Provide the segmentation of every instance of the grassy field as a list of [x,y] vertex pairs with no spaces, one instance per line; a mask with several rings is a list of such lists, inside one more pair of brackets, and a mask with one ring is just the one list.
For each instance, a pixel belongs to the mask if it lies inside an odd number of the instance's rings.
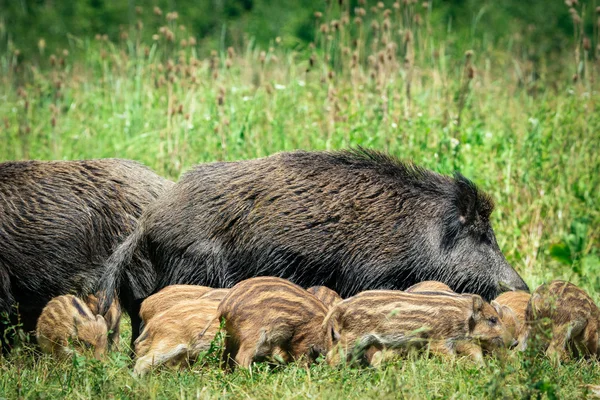
[[[316,43],[306,48],[287,50],[274,37],[271,48],[215,49],[200,48],[173,16],[165,14],[165,24],[152,40],[142,39],[142,26],[127,27],[114,42],[102,37],[70,38],[70,48],[50,49],[40,40],[38,60],[23,59],[16,49],[0,55],[0,160],[119,157],[138,160],[173,179],[198,162],[252,158],[292,149],[338,149],[356,145],[383,150],[445,174],[459,170],[491,194],[497,204],[492,221],[503,253],[531,287],[551,279],[567,279],[587,289],[596,301],[600,300],[600,135],[598,37],[585,41],[576,22],[571,47],[538,58],[534,32],[512,35],[509,40],[495,40],[484,34],[458,40],[448,26],[439,26],[430,6],[414,5],[368,9],[349,14],[333,4],[325,15],[315,15]],[[34,355],[27,347],[0,361],[0,398],[357,398],[460,398],[503,397],[584,398],[589,384],[600,384],[600,368],[591,362],[570,362],[555,368],[536,354],[511,354],[491,359],[483,369],[463,360],[415,357],[377,369],[333,369],[319,364],[307,370],[296,365],[270,372],[266,367],[224,375],[209,356],[208,366],[181,371],[164,371],[139,380],[133,377],[124,346],[103,363],[81,358],[65,363]]]

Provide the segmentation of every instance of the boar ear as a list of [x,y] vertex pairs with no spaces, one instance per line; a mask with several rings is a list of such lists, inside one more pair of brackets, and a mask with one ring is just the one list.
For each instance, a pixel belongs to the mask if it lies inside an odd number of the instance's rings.
[[474,221],[475,217],[478,216],[485,220],[489,219],[494,207],[493,201],[490,196],[479,190],[475,184],[457,171],[454,176],[457,187],[456,198],[456,205],[460,213],[459,220],[460,216],[464,217],[464,223],[468,224]]
[[475,220],[476,216],[477,191],[473,184],[459,173],[455,173],[454,179],[455,189],[450,198],[451,202],[448,212],[443,215],[443,227],[442,246],[447,249],[452,248],[459,238],[459,235],[464,227],[468,226]]
[[478,218],[487,221],[493,209],[493,202],[491,198],[476,187],[475,184],[457,172],[454,174],[455,190],[451,198],[452,200],[451,211],[444,215],[444,219],[443,224],[444,228],[442,241],[442,245],[446,248],[452,247],[457,240],[460,232],[463,228],[472,225]]
[[460,224],[464,226],[471,224],[475,220],[477,203],[477,190],[474,184],[459,173],[455,173],[455,181],[457,186],[456,201],[455,205],[457,209],[458,213],[457,219]]
[[491,304],[498,314],[500,319],[503,319],[503,306],[502,306],[494,300],[493,301],[492,299]]
[[468,321],[469,327],[469,331],[472,331],[474,329],[477,322],[480,318],[480,315],[482,311],[484,306],[484,302],[482,298],[478,295],[472,295],[472,299],[473,305],[472,313],[469,318]]
[[331,325],[330,330],[330,332],[331,338],[334,343],[338,342],[340,338],[340,335],[333,325]]
[[483,299],[478,295],[474,295],[472,296],[473,300],[473,312],[474,314],[478,314],[482,312],[483,311],[484,303]]

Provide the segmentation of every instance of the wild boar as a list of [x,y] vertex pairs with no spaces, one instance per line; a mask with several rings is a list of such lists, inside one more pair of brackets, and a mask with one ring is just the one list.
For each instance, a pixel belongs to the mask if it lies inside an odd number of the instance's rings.
[[163,311],[158,313],[145,323],[144,329],[135,343],[135,351],[137,358],[133,373],[139,376],[144,375],[152,367],[156,367],[161,365],[180,366],[193,364],[202,351],[209,350],[212,342],[220,327],[219,321],[216,315],[219,304],[228,291],[218,289],[197,298],[181,299]]
[[328,309],[332,307],[339,302],[343,300],[336,292],[324,286],[314,286],[307,289],[308,292],[314,295],[317,299],[321,300]]
[[43,352],[53,354],[62,359],[71,356],[74,351],[81,353],[91,350],[97,359],[102,359],[107,351],[108,343],[108,336],[107,325],[102,315],[94,315],[82,300],[72,295],[62,295],[51,300],[44,308],[37,322],[36,338],[40,348]]
[[245,280],[235,285],[219,305],[218,316],[224,319],[226,335],[223,359],[227,367],[234,368],[236,364],[244,368],[250,367],[253,362],[260,362],[276,355],[284,362],[301,359],[307,363],[314,361],[320,354],[325,355],[329,349],[333,339],[337,334],[333,325],[322,326],[323,320],[327,313],[325,305],[313,295],[300,287],[284,279],[273,277],[258,277]]
[[503,293],[490,303],[500,315],[502,320],[514,339],[518,339],[521,330],[525,322],[525,312],[528,303],[531,297],[530,293],[519,291],[512,291]]
[[447,285],[441,282],[437,281],[424,281],[411,286],[404,291],[409,293],[414,292],[440,292],[438,291],[447,292],[452,292],[452,289]]
[[139,314],[144,324],[147,324],[152,317],[167,310],[174,305],[185,301],[198,299],[213,289],[205,286],[189,285],[171,285],[164,288],[157,293],[150,296],[142,302]]
[[[285,152],[254,160],[202,164],[185,173],[174,187],[146,210],[136,229],[107,262],[106,274],[98,286],[109,294],[113,294],[134,253],[142,252],[152,266],[152,271],[131,274],[133,288],[155,287],[146,296],[171,284],[193,284],[214,287],[230,287],[245,279],[257,276],[276,276],[289,279],[302,287],[327,286],[345,298],[367,289],[405,289],[421,280],[438,280],[450,286],[454,291],[479,294],[489,301],[505,289],[528,290],[527,286],[505,259],[497,243],[490,221],[493,204],[492,199],[459,173],[449,178],[372,150],[357,149],[336,152]],[[120,293],[130,296],[144,296],[136,291],[124,288]],[[139,310],[130,310],[129,315],[137,315]]]
[[[556,280],[546,284],[541,285],[532,294],[525,312],[525,325],[519,338],[519,347],[522,351],[526,349],[533,334],[546,347],[546,354],[555,362],[569,358],[570,353],[587,357],[597,357],[599,349],[598,342],[599,337],[598,333],[600,312],[596,304],[586,292],[575,285],[565,281]],[[545,336],[548,330],[551,334],[549,339]]]
[[356,361],[369,364],[374,353],[372,347],[377,350],[392,349],[420,348],[428,345],[432,353],[453,355],[455,354],[468,355],[476,362],[483,363],[483,350],[491,350],[509,343],[510,337],[494,308],[477,295],[461,295],[440,292],[434,293],[409,293],[398,291],[377,290],[363,292],[339,303],[330,310],[324,322],[324,326],[333,324],[339,328],[339,340],[335,341],[326,359],[332,365],[337,365],[344,357],[349,361]]
[[[116,297],[108,311],[102,315],[107,325],[108,333],[108,340],[109,348],[111,348],[118,345],[120,338],[120,332],[121,310],[118,299]],[[99,315],[99,296],[95,294],[89,294],[84,300],[93,315]]]
[[[0,163],[0,231],[2,235],[0,242],[0,314],[8,315],[13,323],[16,319],[17,305],[24,331],[33,331],[43,307],[54,297],[65,294],[86,295],[95,292],[94,288],[104,271],[104,262],[117,246],[133,229],[143,209],[172,183],[137,162],[118,159],[101,159],[78,161],[15,161]],[[154,289],[154,285],[138,287],[139,282],[129,282],[132,272],[123,270],[123,283],[128,289],[122,291],[122,306],[133,300],[133,295],[140,296]],[[139,263],[144,262],[132,253],[131,265],[143,270],[151,274],[153,268],[143,268]],[[112,302],[105,303],[102,314],[106,313]]]

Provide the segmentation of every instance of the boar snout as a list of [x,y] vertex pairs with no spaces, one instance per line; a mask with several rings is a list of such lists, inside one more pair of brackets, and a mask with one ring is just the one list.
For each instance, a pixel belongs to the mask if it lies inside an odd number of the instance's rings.
[[503,280],[499,281],[498,286],[498,292],[501,293],[509,291],[524,291],[529,293],[530,291],[526,283],[517,275],[518,280],[517,278],[511,282]]
[[506,262],[504,262],[502,268],[504,271],[504,273],[500,275],[498,282],[498,294],[505,292],[510,291],[524,291],[528,293],[530,292],[528,285],[524,281],[514,269]]

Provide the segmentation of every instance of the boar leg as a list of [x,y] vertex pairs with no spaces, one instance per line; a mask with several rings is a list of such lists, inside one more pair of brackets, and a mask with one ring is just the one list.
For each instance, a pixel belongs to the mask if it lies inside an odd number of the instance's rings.
[[383,354],[383,350],[378,349],[374,347],[370,347],[365,354],[365,357],[369,365],[376,368],[380,367],[386,358],[384,352]]
[[326,356],[326,363],[332,367],[334,367],[341,363],[342,355],[345,359],[346,352],[343,350],[341,343],[334,344],[331,349],[330,349]]
[[[121,315],[119,306],[117,306],[117,303],[113,302],[108,312],[104,317],[107,322],[110,332],[108,338],[109,349],[116,349],[120,341],[120,329]],[[142,329],[139,326],[138,330]]]
[[597,324],[595,323],[588,323],[584,331],[583,336],[583,341],[585,348],[587,357],[595,357],[598,351],[598,340],[599,338]]
[[136,362],[134,369],[134,374],[137,376],[143,376],[151,367],[155,367],[177,359],[188,352],[188,347],[184,344],[179,344],[174,347],[166,343],[162,343],[156,348],[151,350],[144,356],[139,358]]
[[381,366],[385,363],[392,362],[398,360],[402,353],[397,349],[378,349],[374,347],[371,347],[366,354],[367,360],[370,366],[377,368]]
[[120,328],[117,326],[109,333],[108,340],[109,349],[113,350],[117,349],[120,342]]
[[568,355],[566,349],[567,344],[571,341],[573,337],[577,337],[581,333],[585,326],[585,321],[576,321],[572,323],[563,324],[554,326],[552,333],[552,338],[546,352],[547,356],[557,362],[566,359]]
[[481,365],[485,365],[483,357],[483,354],[481,346],[478,343],[470,341],[461,341],[457,343],[456,350],[458,354],[462,354],[467,356],[471,358],[476,364]]
[[139,313],[140,309],[142,300],[132,300],[132,305],[129,314],[130,318],[132,335],[130,343],[131,348],[131,352],[133,355],[134,343],[141,332],[142,324],[141,316],[140,318]]
[[226,336],[224,346],[225,348],[222,355],[222,367],[227,371],[231,371],[235,368],[235,364],[234,360],[238,353],[239,347],[238,341],[229,336]]
[[375,366],[380,366],[382,362],[383,362],[385,358],[383,352],[383,347],[376,344],[369,347],[364,353],[364,359],[368,365]]
[[308,338],[306,339],[297,341],[292,339],[292,343],[288,340],[280,345],[281,349],[288,352],[294,361],[299,361],[301,360],[304,365],[308,366],[315,361],[318,356],[313,349]]
[[375,361],[379,364],[384,360],[380,358],[385,354],[380,353],[385,349],[398,349],[405,348],[409,342],[409,340],[406,335],[402,334],[394,335],[395,334],[387,335],[367,334],[357,341],[352,352],[352,361],[365,365],[373,365],[373,357],[377,356]]
[[292,357],[289,351],[280,346],[276,346],[273,350],[272,354],[270,358],[275,362],[281,364],[281,363],[285,364],[289,363],[292,359]]
[[243,368],[249,368],[254,360],[256,353],[257,347],[253,345],[254,341],[245,341],[241,344],[237,354],[234,359],[237,365],[241,366]]
[[517,350],[523,352],[527,349],[528,342],[531,331],[532,328],[531,323],[528,323],[522,327],[521,331],[517,340],[518,341]]
[[452,342],[438,339],[439,340],[431,340],[429,343],[429,349],[430,353],[440,355],[451,356],[455,356],[456,354],[455,346]]
[[8,326],[13,325],[15,300],[11,292],[10,278],[4,265],[0,264],[0,340],[0,346],[3,354],[8,354],[11,347],[10,338],[6,337],[8,332],[6,332]]

